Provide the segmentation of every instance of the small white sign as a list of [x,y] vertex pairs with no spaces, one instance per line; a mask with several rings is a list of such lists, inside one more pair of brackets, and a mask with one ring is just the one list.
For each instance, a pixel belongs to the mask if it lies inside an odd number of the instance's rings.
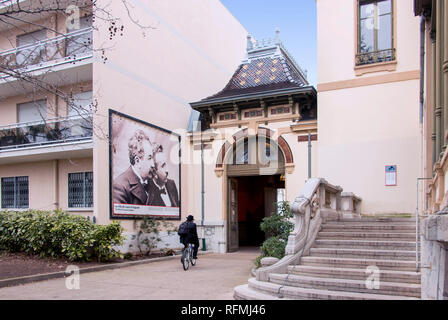
[[390,166],[386,166],[385,175],[385,182],[386,186],[396,186],[397,184],[397,166],[395,165],[388,165]]

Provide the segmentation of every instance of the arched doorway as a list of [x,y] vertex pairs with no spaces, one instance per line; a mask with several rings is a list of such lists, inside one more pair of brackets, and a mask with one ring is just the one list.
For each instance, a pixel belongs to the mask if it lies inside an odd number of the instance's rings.
[[227,228],[227,252],[233,252],[244,246],[260,246],[266,237],[259,227],[264,217],[270,216],[273,212],[275,203],[284,199],[285,195],[285,157],[281,147],[268,136],[259,134],[253,136],[243,135],[232,145],[228,147],[224,158],[227,186]]

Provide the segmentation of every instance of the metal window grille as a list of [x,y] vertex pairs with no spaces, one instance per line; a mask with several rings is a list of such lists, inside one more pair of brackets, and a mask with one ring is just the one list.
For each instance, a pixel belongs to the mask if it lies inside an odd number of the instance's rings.
[[68,208],[89,208],[93,207],[93,172],[83,172],[79,173],[69,173],[68,178]]
[[357,66],[396,60],[396,51],[394,47],[394,23],[393,0],[358,0],[358,50],[355,61]]
[[1,179],[1,205],[2,209],[24,209],[29,207],[29,187],[28,176],[22,177],[10,177]]

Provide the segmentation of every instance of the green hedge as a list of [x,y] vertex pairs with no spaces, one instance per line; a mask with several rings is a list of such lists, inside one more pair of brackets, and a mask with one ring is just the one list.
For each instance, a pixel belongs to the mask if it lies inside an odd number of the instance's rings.
[[73,215],[60,211],[44,211],[30,210],[23,212],[0,212],[0,249],[12,252],[23,252],[39,255],[43,257],[65,257],[73,261],[89,261],[93,259],[100,261],[107,261],[112,258],[121,256],[120,252],[116,251],[113,247],[122,244],[124,240],[122,233],[123,229],[119,223],[115,222],[105,226],[101,225],[95,225],[84,217]]

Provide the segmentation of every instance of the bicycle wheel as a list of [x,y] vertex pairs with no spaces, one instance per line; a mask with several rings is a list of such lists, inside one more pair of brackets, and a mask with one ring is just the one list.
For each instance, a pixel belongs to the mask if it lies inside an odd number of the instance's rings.
[[193,258],[193,249],[190,245],[190,248],[188,248],[189,250],[188,249],[190,256],[190,261],[192,266],[195,266],[196,264],[196,259]]
[[182,261],[183,268],[185,271],[188,270],[190,261],[190,258],[189,251],[184,249],[183,253],[182,254],[181,263]]

